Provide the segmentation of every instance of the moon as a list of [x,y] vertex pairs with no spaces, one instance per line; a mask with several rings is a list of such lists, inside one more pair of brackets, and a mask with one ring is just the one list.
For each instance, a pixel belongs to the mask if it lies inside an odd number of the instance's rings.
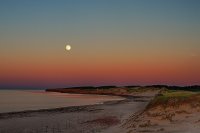
[[71,49],[71,46],[70,45],[66,45],[65,49],[68,51],[72,50]]

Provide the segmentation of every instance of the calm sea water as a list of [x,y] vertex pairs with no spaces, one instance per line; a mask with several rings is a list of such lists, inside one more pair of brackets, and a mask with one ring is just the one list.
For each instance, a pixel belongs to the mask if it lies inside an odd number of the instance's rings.
[[98,104],[102,103],[106,101],[117,100],[121,100],[124,98],[113,96],[91,95],[79,94],[56,93],[52,92],[46,92],[43,90],[0,90],[0,113],[7,112],[12,112],[28,110],[33,110],[44,109],[55,108],[71,106],[90,105],[91,104]]

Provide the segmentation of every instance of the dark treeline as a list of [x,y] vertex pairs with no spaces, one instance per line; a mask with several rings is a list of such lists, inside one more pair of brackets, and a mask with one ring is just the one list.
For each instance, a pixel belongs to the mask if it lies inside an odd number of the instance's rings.
[[[74,89],[85,90],[89,90],[104,89],[120,88],[134,89],[135,88],[139,89],[142,88],[156,88],[160,89],[164,88],[170,90],[178,90],[193,91],[200,91],[200,87],[199,85],[189,86],[176,86],[160,85],[153,85],[145,86],[133,85],[131,86],[124,86],[120,87],[116,86],[96,86],[98,87],[90,86],[84,86],[74,87],[62,88],[65,89]],[[61,87],[60,89],[62,89]],[[48,88],[47,90],[49,90]]]
[[200,91],[200,86],[196,86],[198,85],[194,86],[184,86],[186,87],[172,86],[168,87],[167,89],[172,90],[180,90],[193,91]]
[[73,87],[65,88],[66,89],[105,89],[118,88],[117,86],[100,86],[96,87],[92,86],[81,86],[77,87]]
[[126,88],[133,88],[140,87],[142,86],[136,85],[131,85],[129,86],[123,86]]
[[149,86],[144,86],[148,88],[149,87],[161,88],[165,88],[171,90],[179,90],[192,91],[200,91],[200,86],[199,85],[189,86],[174,86],[160,85],[153,85]]

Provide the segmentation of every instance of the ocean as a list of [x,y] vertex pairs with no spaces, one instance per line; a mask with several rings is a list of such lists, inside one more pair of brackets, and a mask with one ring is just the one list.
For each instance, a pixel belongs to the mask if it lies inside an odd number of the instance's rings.
[[43,90],[0,90],[0,113],[25,111],[30,110],[48,109],[65,107],[74,106],[89,105],[96,104],[100,104],[106,101],[120,100],[124,99],[122,97],[112,96],[99,95],[75,94],[62,93],[50,92],[46,92]]

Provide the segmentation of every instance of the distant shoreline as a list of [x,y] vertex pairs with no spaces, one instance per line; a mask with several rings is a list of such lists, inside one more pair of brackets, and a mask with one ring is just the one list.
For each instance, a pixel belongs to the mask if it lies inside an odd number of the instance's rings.
[[75,86],[69,87],[71,86],[67,87],[51,88],[50,87],[48,88],[43,87],[33,88],[28,87],[24,88],[25,87],[21,88],[0,88],[0,90],[45,90],[60,89],[78,89],[82,88],[84,89],[88,88],[93,89],[102,88],[106,89],[107,88],[127,88],[140,87],[151,88],[149,87],[162,88],[164,87],[165,88],[172,89],[176,88],[177,89],[191,89],[200,88],[200,85],[196,84],[197,85],[193,84],[195,85],[166,85],[160,84],[162,85],[156,84],[155,85],[153,84],[151,85],[133,85],[117,86],[113,85],[105,86]]
[[195,91],[200,91],[200,86],[196,85],[192,86],[187,86],[183,87],[177,86],[157,85],[153,85],[151,86],[125,86],[121,87],[113,86],[100,86],[98,87],[88,86],[64,88],[46,89],[44,90],[47,92],[56,92],[63,93],[80,94],[94,94],[101,95],[118,96],[128,98],[133,98],[133,92],[135,97],[135,93],[144,92],[147,90],[159,91],[162,90],[178,90]]

